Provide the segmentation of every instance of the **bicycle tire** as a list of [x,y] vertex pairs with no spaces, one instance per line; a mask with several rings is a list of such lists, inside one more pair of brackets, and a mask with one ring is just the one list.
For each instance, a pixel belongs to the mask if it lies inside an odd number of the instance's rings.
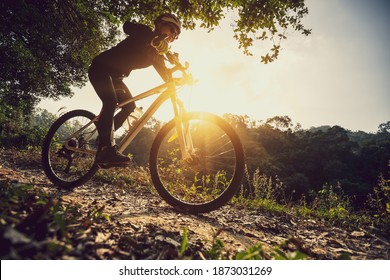
[[[173,119],[163,126],[156,136],[151,148],[149,163],[151,177],[155,188],[161,197],[170,205],[179,210],[190,213],[203,213],[213,211],[228,203],[240,188],[240,182],[244,174],[245,158],[243,148],[239,137],[230,125],[220,117],[209,113],[191,112],[183,115],[183,121],[191,131],[195,149],[196,159],[190,164],[178,159],[179,148],[177,139],[173,140],[175,132],[175,123]],[[205,201],[201,201],[204,197]]]
[[[62,188],[68,189],[80,186],[92,178],[99,168],[94,162],[94,155],[79,153],[68,150],[61,141],[65,141],[73,132],[95,118],[95,114],[85,110],[74,110],[66,113],[57,119],[52,125],[47,133],[42,145],[41,157],[43,168],[45,173],[52,183]],[[90,144],[85,142],[81,144],[81,136],[77,139],[71,139],[78,148],[82,145],[92,150],[96,150],[97,143],[96,140],[98,136],[96,127],[94,123],[83,130],[83,137],[87,133],[96,133]],[[65,164],[65,169],[63,170]]]

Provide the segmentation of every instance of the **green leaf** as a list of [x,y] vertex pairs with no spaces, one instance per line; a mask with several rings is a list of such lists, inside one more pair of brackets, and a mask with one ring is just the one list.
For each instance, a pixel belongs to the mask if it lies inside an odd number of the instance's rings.
[[182,238],[181,246],[179,254],[181,256],[183,256],[184,252],[187,250],[188,244],[188,228],[186,227],[184,227],[183,232],[183,240]]

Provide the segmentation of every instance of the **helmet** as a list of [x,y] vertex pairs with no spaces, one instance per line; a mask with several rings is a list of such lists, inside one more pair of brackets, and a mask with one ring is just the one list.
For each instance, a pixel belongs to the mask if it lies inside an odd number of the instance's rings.
[[165,23],[168,23],[172,24],[176,27],[177,31],[177,37],[181,32],[181,23],[179,19],[174,15],[170,13],[166,13],[162,14],[155,19],[154,23],[156,27],[160,27],[158,26]]

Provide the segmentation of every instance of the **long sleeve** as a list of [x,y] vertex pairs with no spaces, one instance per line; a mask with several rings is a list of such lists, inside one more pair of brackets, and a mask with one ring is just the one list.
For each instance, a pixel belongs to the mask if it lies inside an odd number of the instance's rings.
[[150,28],[150,27],[140,24],[128,21],[126,21],[123,26],[123,30],[125,34],[130,35],[134,35],[142,33],[147,33],[151,31]]
[[168,69],[165,64],[164,58],[162,55],[158,55],[155,59],[153,66],[164,81],[167,82],[171,80],[172,79],[172,75],[170,71]]

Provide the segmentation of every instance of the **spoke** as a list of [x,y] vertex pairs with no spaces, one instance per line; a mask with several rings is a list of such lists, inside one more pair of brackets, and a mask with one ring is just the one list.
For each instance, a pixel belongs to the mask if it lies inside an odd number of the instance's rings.
[[[218,145],[218,147],[214,152],[212,155],[214,155],[223,149],[227,146],[229,145],[230,147],[231,143],[230,141],[222,145]],[[215,148],[215,145],[211,145],[212,144],[208,145],[213,147],[210,148]],[[234,149],[229,149],[231,150],[227,150],[230,151],[234,151]],[[216,143],[217,144],[218,144],[218,140],[214,142]]]
[[[218,154],[213,154],[209,156],[204,156],[208,158],[213,158],[218,157],[221,155],[228,154],[226,153],[234,152],[234,149],[229,149],[231,150],[224,151]],[[236,158],[233,156],[231,157],[219,157],[221,158]]]

